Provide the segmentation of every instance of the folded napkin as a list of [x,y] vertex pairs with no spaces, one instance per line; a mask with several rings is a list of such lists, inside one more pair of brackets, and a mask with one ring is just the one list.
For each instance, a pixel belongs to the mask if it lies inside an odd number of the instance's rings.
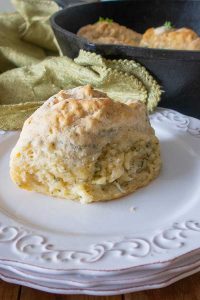
[[49,17],[59,9],[55,2],[47,0],[14,0],[12,1],[16,8],[17,12],[0,14],[0,73],[13,68],[24,66],[36,63],[42,60],[49,54],[58,55],[58,47],[52,30],[49,23]]
[[90,83],[96,88],[107,93],[112,98],[117,101],[126,102],[130,100],[142,100],[147,106],[150,112],[155,108],[160,98],[161,92],[160,87],[146,69],[138,63],[132,60],[106,60],[99,55],[81,50],[78,56],[74,61],[67,57],[59,56],[59,48],[56,41],[49,23],[49,18],[58,8],[54,2],[49,0],[14,0],[13,2],[17,9],[17,13],[0,15],[0,26],[5,29],[0,34],[0,63],[1,67],[0,82],[0,129],[7,130],[13,130],[21,128],[26,118],[30,115],[48,98],[62,89],[66,89]]

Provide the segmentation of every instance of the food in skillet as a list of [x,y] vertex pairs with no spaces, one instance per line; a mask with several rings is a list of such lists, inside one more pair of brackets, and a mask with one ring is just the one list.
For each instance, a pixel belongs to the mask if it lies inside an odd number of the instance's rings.
[[140,42],[140,46],[143,47],[153,48],[166,49],[187,50],[200,50],[200,39],[199,37],[193,30],[186,28],[175,29],[174,27],[170,26],[170,22],[167,27],[167,23],[163,26],[156,28],[151,28],[147,29],[145,33],[144,33]]
[[176,29],[172,26],[170,22],[166,22],[163,26],[156,28],[151,28],[147,29],[143,35],[131,29],[129,29],[116,23],[109,19],[100,18],[98,22],[92,25],[87,25],[83,27],[79,30],[77,34],[87,39],[92,42],[96,43],[111,44],[122,44],[126,45],[143,47],[165,49],[188,50],[200,50],[200,37],[192,30],[188,28],[184,28]]
[[118,23],[114,22],[110,19],[106,19],[100,18],[98,22],[94,24],[90,24],[83,27],[79,30],[77,34],[85,38],[90,41],[95,43],[112,44],[121,44],[125,45],[138,46],[142,37],[142,35],[124,26],[118,24]]
[[11,179],[20,187],[27,190],[31,190],[57,197],[76,200],[82,203],[115,199],[130,193],[145,185],[158,176],[161,166],[159,142],[149,122],[146,107],[142,102],[133,102],[128,105],[114,101],[101,92],[95,90],[88,85],[70,90],[64,90],[48,100],[30,117],[26,120],[19,139],[11,154],[10,167]]

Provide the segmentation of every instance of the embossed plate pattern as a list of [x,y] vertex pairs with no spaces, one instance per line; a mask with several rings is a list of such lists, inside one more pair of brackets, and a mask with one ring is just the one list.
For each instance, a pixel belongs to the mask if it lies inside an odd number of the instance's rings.
[[121,291],[140,290],[146,288],[164,286],[189,274],[200,267],[200,189],[199,185],[200,171],[200,121],[183,115],[171,110],[159,108],[151,117],[151,122],[160,140],[163,165],[160,176],[148,186],[122,199],[103,203],[97,203],[89,205],[81,205],[72,201],[66,201],[24,191],[14,186],[9,177],[9,155],[19,136],[18,132],[0,132],[0,172],[1,176],[0,187],[0,262],[1,276],[8,280],[22,280],[25,285],[31,284],[41,289],[52,291],[59,287],[64,293],[117,294]]

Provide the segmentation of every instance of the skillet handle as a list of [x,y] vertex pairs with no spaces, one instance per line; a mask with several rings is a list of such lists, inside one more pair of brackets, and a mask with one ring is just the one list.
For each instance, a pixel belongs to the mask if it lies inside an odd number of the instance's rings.
[[102,0],[54,0],[59,6],[63,8],[66,7],[73,6],[78,4],[89,3],[95,2],[99,2]]

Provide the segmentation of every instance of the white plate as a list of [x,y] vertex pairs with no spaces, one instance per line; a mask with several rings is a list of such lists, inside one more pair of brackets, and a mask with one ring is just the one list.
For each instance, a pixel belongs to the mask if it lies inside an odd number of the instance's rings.
[[15,271],[3,268],[0,267],[0,278],[6,281],[31,287],[45,291],[49,292],[67,294],[79,294],[102,295],[113,295],[144,290],[164,287],[170,284],[195,273],[200,271],[200,266],[194,266],[196,267],[191,266],[191,267],[179,272],[175,272],[170,274],[162,274],[158,277],[154,279],[148,279],[142,283],[138,282],[136,283],[128,282],[127,285],[113,285],[105,286],[97,288],[95,287],[89,288],[82,286],[71,286],[66,283],[62,285],[61,284],[43,280],[43,277],[40,277],[37,281],[29,276],[20,276],[18,273],[16,277]]
[[[156,286],[156,282],[159,278],[158,273],[163,272],[162,277],[167,266],[177,274],[173,278],[178,278],[190,272],[190,267],[195,261],[198,269],[198,259],[200,252],[200,187],[199,183],[200,173],[200,121],[167,109],[159,109],[151,117],[151,122],[161,143],[161,150],[163,165],[160,176],[148,186],[139,190],[135,193],[121,199],[107,202],[84,205],[75,202],[56,199],[18,189],[10,180],[8,167],[10,151],[17,141],[19,133],[11,132],[0,135],[0,220],[1,224],[0,241],[1,245],[0,264],[14,267],[12,271],[17,277],[17,267],[30,272],[31,276],[35,276],[35,284],[40,283],[33,273],[43,274],[44,281],[50,285],[49,278],[53,275],[55,279],[52,289],[56,284],[62,286],[62,276],[66,276],[70,282],[79,280],[78,285],[83,284],[82,280],[86,280],[88,285],[92,286],[92,280],[100,284],[106,277],[115,280],[117,275],[123,282],[120,288],[126,288],[129,292],[128,283],[129,274],[133,277],[139,274],[145,278],[141,282],[141,287],[147,288],[148,282]],[[183,260],[187,263],[182,274],[179,268]],[[190,262],[191,252],[192,250],[194,260]],[[73,292],[81,293],[75,286]],[[166,276],[166,282],[174,279]],[[114,285],[111,281],[110,288]],[[97,295],[97,289],[93,291]]]

